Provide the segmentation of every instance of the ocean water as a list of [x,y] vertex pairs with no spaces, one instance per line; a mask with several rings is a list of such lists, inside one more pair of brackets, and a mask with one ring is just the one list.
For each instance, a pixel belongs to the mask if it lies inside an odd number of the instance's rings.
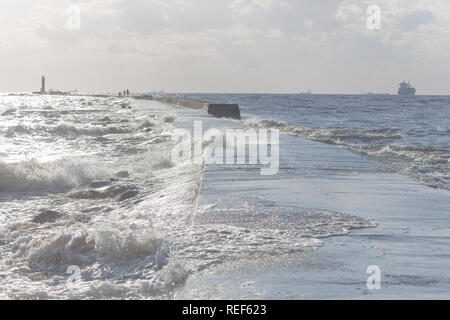
[[[365,275],[352,280],[355,269],[364,271],[369,262],[380,264],[385,272],[384,279],[395,289],[384,293],[402,298],[407,292],[395,292],[398,281],[412,284],[412,294],[422,294],[417,288],[428,287],[426,294],[450,294],[445,284],[450,280],[448,255],[443,251],[450,242],[448,212],[449,205],[450,97],[428,97],[301,95],[183,95],[211,101],[240,103],[243,121],[233,121],[214,118],[204,113],[153,102],[113,98],[16,95],[2,94],[0,100],[0,297],[8,299],[148,299],[241,297],[246,298],[359,297],[365,284]],[[194,121],[202,121],[204,128],[274,128],[280,130],[280,171],[274,176],[261,176],[258,167],[241,165],[205,165],[205,153],[196,161],[174,162],[171,154],[178,141],[173,138],[180,129],[192,130]],[[400,271],[410,256],[418,257],[420,268]],[[416,251],[404,247],[409,235],[415,236]],[[433,263],[426,263],[430,248],[437,252]],[[344,257],[355,261],[355,265],[336,264]],[[441,276],[429,276],[438,268]],[[372,249],[360,253],[362,246]],[[364,238],[364,245],[354,240]]]
[[450,189],[450,96],[425,96],[403,97],[395,95],[289,95],[190,94],[182,96],[210,101],[218,101],[226,103],[239,103],[243,115],[244,123],[249,127],[275,128],[286,134],[344,147],[349,150],[388,164],[393,170],[412,177],[431,187]]

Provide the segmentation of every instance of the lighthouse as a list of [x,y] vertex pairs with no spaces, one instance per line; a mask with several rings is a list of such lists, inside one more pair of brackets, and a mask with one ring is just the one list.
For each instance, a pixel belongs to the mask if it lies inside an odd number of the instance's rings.
[[42,76],[41,83],[41,91],[39,92],[44,93],[45,93],[45,76]]

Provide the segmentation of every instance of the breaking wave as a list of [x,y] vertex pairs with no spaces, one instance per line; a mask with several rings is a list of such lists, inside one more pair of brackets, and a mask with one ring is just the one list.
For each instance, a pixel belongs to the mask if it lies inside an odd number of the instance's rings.
[[60,135],[67,136],[79,136],[83,135],[92,136],[99,136],[113,134],[118,134],[129,133],[132,131],[129,129],[116,126],[97,127],[81,128],[77,127],[73,125],[65,124],[61,124],[53,128],[53,132]]
[[18,238],[12,244],[12,249],[16,257],[20,257],[31,262],[38,268],[43,270],[64,271],[69,265],[87,266],[101,259],[115,261],[152,257],[155,264],[161,267],[167,257],[169,250],[164,240],[158,237],[148,230],[144,233],[138,233],[130,230],[122,232],[116,229],[111,229],[105,228],[78,235],[74,235],[66,233],[59,234],[49,239],[34,239],[28,236]]
[[62,159],[45,163],[41,163],[35,160],[12,164],[0,162],[0,192],[19,192],[45,190],[62,191],[72,188],[86,185],[94,180],[107,177],[111,175],[111,171],[104,167],[99,167],[98,163],[80,160],[73,158],[64,158]]
[[[39,126],[31,127],[21,124],[8,127],[2,132],[6,137],[11,138],[20,135],[43,134],[43,133],[58,136],[75,138],[82,136],[101,136],[110,135],[127,134],[141,131],[146,132],[152,131],[162,124],[153,119],[146,119],[141,122],[134,125],[129,125],[128,121],[120,121],[120,124],[111,124],[112,121],[108,117],[108,121],[103,119],[102,121],[110,125],[105,124],[101,125],[85,124],[84,126],[67,123],[62,123],[55,126]],[[161,122],[171,122],[164,118]]]
[[342,146],[351,151],[370,156],[388,163],[394,164],[395,168],[401,173],[410,176],[431,187],[440,188],[450,190],[450,153],[430,147],[420,147],[400,145],[389,143],[403,138],[402,134],[395,128],[366,129],[352,128],[322,129],[291,125],[283,121],[250,119],[244,121],[244,126],[251,127],[256,127],[268,129],[277,129],[281,132],[288,135],[300,137],[324,143]]
[[334,144],[341,144],[346,141],[348,142],[359,141],[363,142],[378,141],[401,139],[402,135],[394,128],[369,129],[349,128],[323,129],[318,129],[300,126],[291,125],[283,121],[267,120],[245,120],[244,124],[248,126],[253,126],[270,129],[277,129],[281,132],[289,135],[303,137],[322,142]]

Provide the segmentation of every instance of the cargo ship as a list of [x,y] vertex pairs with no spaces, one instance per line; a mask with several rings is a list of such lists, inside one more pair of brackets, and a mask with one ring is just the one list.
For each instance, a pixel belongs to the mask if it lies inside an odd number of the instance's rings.
[[400,85],[399,83],[400,88],[398,90],[398,95],[406,95],[410,96],[411,95],[415,95],[416,91],[416,89],[415,88],[411,86],[410,82],[406,83],[404,80]]

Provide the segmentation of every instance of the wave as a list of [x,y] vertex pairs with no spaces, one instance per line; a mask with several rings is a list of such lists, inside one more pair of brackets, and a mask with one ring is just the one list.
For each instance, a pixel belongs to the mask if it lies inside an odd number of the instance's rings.
[[[71,298],[81,299],[92,298],[104,299],[119,298],[142,298],[147,297],[166,296],[170,294],[174,287],[184,282],[189,273],[186,269],[176,262],[170,261],[171,250],[166,240],[148,229],[139,231],[131,230],[122,230],[106,227],[78,234],[62,233],[46,239],[36,238],[29,236],[18,237],[11,245],[11,249],[14,254],[15,261],[20,260],[27,262],[33,272],[60,274],[65,274],[72,266],[83,272],[82,278],[89,274],[89,281],[79,281],[73,285],[71,292],[67,292],[67,277],[53,277],[53,294],[57,296],[45,295],[45,299],[59,297],[55,289],[61,290],[61,294],[65,296],[69,294]],[[39,296],[39,292],[33,292],[33,288],[28,288],[26,294],[29,298]],[[15,298],[23,297],[18,292],[8,294]],[[96,272],[100,266],[103,272]],[[123,282],[128,279],[132,281]]]
[[80,128],[73,125],[65,124],[60,124],[51,130],[56,134],[67,136],[83,136],[81,135],[90,136],[99,136],[113,134],[120,134],[129,133],[132,131],[129,129],[116,126],[97,127],[93,126],[88,128]]
[[270,129],[277,129],[281,132],[290,135],[304,137],[322,142],[336,144],[341,144],[342,141],[379,141],[400,139],[403,137],[396,128],[365,129],[355,128],[347,128],[325,129],[312,128],[292,125],[282,121],[270,120],[257,120],[253,119],[251,120],[245,120],[244,125]]
[[124,119],[120,120],[120,125],[115,125],[111,124],[112,121],[108,118],[109,121],[105,121],[106,117],[101,121],[110,123],[107,125],[100,125],[88,124],[83,126],[67,123],[62,123],[55,126],[37,126],[31,127],[21,124],[8,127],[3,131],[6,137],[11,138],[17,135],[22,135],[41,134],[45,133],[58,136],[68,137],[93,136],[99,136],[119,134],[125,134],[137,132],[151,132],[157,129],[162,129],[162,125],[166,122],[171,122],[173,118],[168,117],[168,119],[144,119],[139,122],[134,124],[130,124]]
[[22,192],[43,190],[62,191],[72,188],[86,185],[94,180],[112,176],[112,172],[108,169],[104,167],[99,167],[97,162],[91,161],[84,161],[74,158],[64,158],[51,162],[41,163],[36,160],[32,160],[19,163],[11,164],[0,162],[0,192]]
[[[0,161],[0,192],[15,192],[48,191],[64,192],[74,188],[87,186],[92,182],[96,180],[108,179],[115,176],[115,169],[104,166],[99,166],[98,160],[83,160],[76,158],[65,158],[54,161],[42,163],[34,159],[18,163],[5,163]],[[176,164],[172,162],[169,153],[148,151],[134,157],[130,164],[125,167],[131,171],[140,174],[152,175],[151,172],[173,168]],[[102,192],[86,193],[79,192],[78,198],[105,198],[117,196],[117,192],[113,192],[108,189]],[[135,190],[137,188],[129,187],[122,192]]]
[[401,173],[412,177],[430,187],[450,190],[450,156],[447,152],[430,147],[422,147],[384,144],[383,145],[353,146],[353,150],[381,159],[391,160],[395,159]]
[[99,260],[104,260],[108,261],[113,260],[117,261],[130,259],[145,258],[153,255],[155,264],[161,267],[165,263],[169,250],[164,240],[158,237],[148,230],[145,233],[139,234],[130,230],[126,231],[121,231],[117,229],[105,228],[103,229],[97,229],[91,232],[78,235],[63,233],[48,239],[33,238],[28,236],[20,237],[11,244],[12,250],[15,254],[16,258],[23,258],[35,264],[39,269],[44,270],[63,271],[70,265],[87,266]]
[[61,124],[54,127],[28,127],[24,125],[17,125],[9,127],[4,131],[4,135],[8,138],[12,138],[18,135],[29,135],[36,134],[49,133],[53,135],[69,137],[90,136],[102,136],[112,134],[123,134],[132,132],[132,129],[116,126],[93,126],[84,128],[78,127],[74,125],[68,124]]
[[169,116],[165,116],[164,119],[165,122],[168,123],[174,122],[176,119],[177,118],[176,115],[167,115]]
[[8,127],[5,131],[5,137],[10,138],[11,138],[17,135],[28,135],[33,133],[32,129],[25,127],[27,126],[19,125],[14,125],[16,126]]
[[282,121],[252,119],[243,121],[245,126],[269,129],[276,129],[285,134],[308,139],[324,143],[338,145],[343,147],[351,151],[373,157],[386,163],[394,164],[398,172],[412,177],[430,187],[439,188],[450,190],[450,154],[446,151],[428,147],[400,145],[389,143],[403,138],[402,134],[395,128],[364,129],[356,128],[346,128],[328,129],[312,128],[292,125]]

